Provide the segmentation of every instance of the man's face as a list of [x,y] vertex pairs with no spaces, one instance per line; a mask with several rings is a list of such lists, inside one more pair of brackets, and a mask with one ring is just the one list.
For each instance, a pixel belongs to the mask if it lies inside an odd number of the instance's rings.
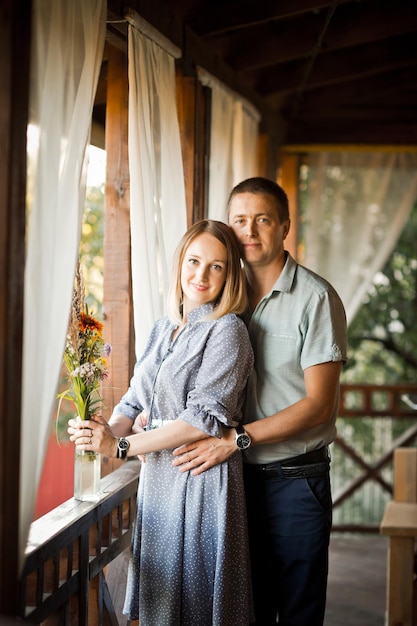
[[288,233],[290,224],[289,219],[281,225],[274,197],[268,194],[245,193],[234,195],[229,206],[229,224],[234,231],[242,247],[245,260],[253,267],[270,265],[283,257],[284,251],[283,243]]

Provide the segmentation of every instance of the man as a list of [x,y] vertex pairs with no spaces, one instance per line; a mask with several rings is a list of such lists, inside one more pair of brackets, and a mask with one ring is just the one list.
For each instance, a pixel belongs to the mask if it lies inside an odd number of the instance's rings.
[[230,194],[228,205],[229,223],[241,243],[247,271],[251,313],[248,326],[255,356],[255,372],[248,385],[243,419],[245,432],[233,429],[224,430],[222,439],[206,439],[176,450],[174,464],[195,475],[224,460],[239,449],[244,449],[244,469],[256,626],[293,626],[322,626],[324,618],[328,569],[328,552],[332,515],[328,446],[335,439],[340,373],[346,357],[346,320],[343,306],[336,292],[325,280],[298,264],[283,248],[290,226],[288,199],[281,186],[267,179],[251,178],[237,185]]

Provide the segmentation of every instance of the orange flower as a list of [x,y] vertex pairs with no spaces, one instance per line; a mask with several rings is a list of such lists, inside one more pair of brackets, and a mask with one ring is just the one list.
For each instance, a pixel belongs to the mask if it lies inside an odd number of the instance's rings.
[[97,320],[93,317],[85,313],[81,312],[79,322],[79,327],[81,331],[85,332],[89,330],[92,332],[96,332],[100,337],[103,329],[103,324]]

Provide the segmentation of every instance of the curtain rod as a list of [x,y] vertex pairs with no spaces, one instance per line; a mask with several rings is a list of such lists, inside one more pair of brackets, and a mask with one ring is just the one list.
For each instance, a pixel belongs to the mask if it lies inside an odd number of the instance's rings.
[[212,86],[213,84],[217,85],[222,88],[225,92],[229,93],[232,97],[241,101],[242,105],[245,110],[255,121],[259,122],[261,118],[261,114],[253,104],[247,99],[242,96],[237,92],[233,90],[216,77],[211,74],[206,70],[198,65],[197,68],[197,76],[201,83],[205,86]]
[[181,58],[183,52],[167,38],[148,22],[137,13],[137,12],[130,8],[126,8],[124,11],[124,16],[127,22],[145,36],[156,44],[162,49],[176,59]]

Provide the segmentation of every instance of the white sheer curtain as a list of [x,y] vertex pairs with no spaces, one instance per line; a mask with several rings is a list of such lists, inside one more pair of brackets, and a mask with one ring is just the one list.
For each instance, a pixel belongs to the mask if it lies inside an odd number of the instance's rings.
[[410,211],[417,198],[417,152],[318,152],[307,155],[306,166],[302,168],[303,199],[303,228],[305,244],[303,263],[330,281],[339,293],[346,307],[348,322],[352,321],[374,276],[384,265],[392,251],[405,224]]
[[140,355],[153,323],[166,312],[166,299],[174,250],[186,229],[186,202],[179,128],[176,103],[175,62],[174,56],[180,53],[135,13],[131,12],[127,17],[130,23],[129,30],[129,156],[131,199],[132,281],[136,343],[136,355]]
[[212,91],[209,177],[209,185],[208,214],[209,218],[227,221],[226,210],[226,204],[228,196],[234,185],[249,177],[256,175],[257,163],[257,150],[258,130],[260,115],[251,104],[229,89],[203,69],[198,69],[199,80]]
[[28,221],[24,295],[24,322],[20,486],[20,559],[22,565],[30,523],[33,518],[36,495],[50,433],[71,303],[74,272],[77,261],[85,187],[86,148],[88,144],[93,102],[103,53],[106,13],[106,0],[33,0],[31,90],[30,96],[31,120],[38,130],[37,141],[28,158],[32,175],[30,210]]

